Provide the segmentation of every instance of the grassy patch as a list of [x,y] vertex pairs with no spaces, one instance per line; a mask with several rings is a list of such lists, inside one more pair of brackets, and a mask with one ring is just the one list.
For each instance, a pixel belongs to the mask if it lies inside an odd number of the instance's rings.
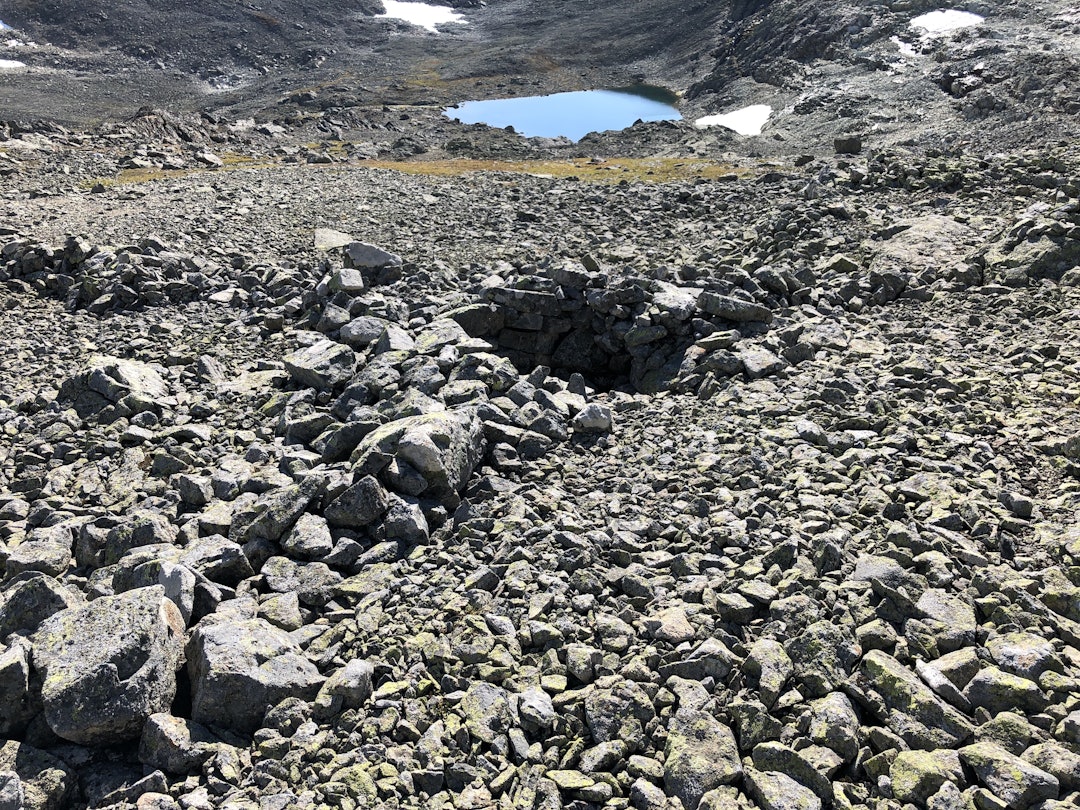
[[635,182],[667,182],[700,179],[737,179],[756,174],[755,170],[713,160],[678,158],[621,158],[599,161],[587,158],[569,160],[529,160],[519,161],[460,159],[403,161],[371,160],[363,161],[362,165],[374,168],[389,169],[415,175],[440,176],[457,176],[478,172],[499,172],[567,178],[571,177],[590,182],[617,183],[623,180]]
[[227,171],[244,168],[254,168],[275,165],[267,161],[261,161],[242,155],[227,154],[219,155],[224,165],[218,169],[199,164],[182,169],[144,168],[121,169],[115,177],[96,177],[81,182],[82,189],[90,189],[98,185],[109,188],[147,183],[179,178],[204,173]]

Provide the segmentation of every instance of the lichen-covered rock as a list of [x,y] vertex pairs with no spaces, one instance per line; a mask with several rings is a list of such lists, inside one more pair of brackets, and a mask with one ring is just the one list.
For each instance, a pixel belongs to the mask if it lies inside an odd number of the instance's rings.
[[788,644],[787,651],[793,663],[795,676],[801,683],[805,694],[815,697],[823,696],[837,688],[847,678],[861,651],[849,628],[839,626],[830,621],[820,621],[812,623],[796,638]]
[[757,640],[750,648],[743,665],[743,671],[752,678],[756,679],[761,702],[770,708],[779,696],[783,688],[794,671],[792,661],[782,645],[774,639],[763,638]]
[[175,543],[178,533],[176,527],[171,524],[165,515],[147,510],[138,510],[131,514],[108,532],[104,552],[104,561],[109,564],[116,563],[131,549],[154,545],[166,545]]
[[1061,671],[1062,665],[1058,659],[1052,643],[1048,640],[1032,633],[1020,632],[1012,632],[993,636],[986,641],[986,648],[995,663],[1004,671],[1035,682],[1044,671]]
[[[364,438],[352,456],[352,461],[361,467],[376,454],[382,454],[387,460],[395,456],[419,472],[426,484],[422,494],[441,497],[460,492],[485,452],[486,444],[482,425],[474,407],[459,410],[439,412],[403,418],[377,428]],[[421,492],[410,492],[412,496]]]
[[1065,790],[1075,790],[1080,789],[1080,754],[1076,750],[1056,741],[1047,741],[1030,747],[1022,754],[1021,758],[1058,779],[1061,787]]
[[859,739],[860,721],[849,698],[841,692],[833,692],[810,703],[811,715],[809,734],[813,741],[834,751],[846,761],[854,760],[859,750]]
[[680,709],[671,720],[665,751],[664,783],[669,793],[680,799],[687,810],[694,810],[705,793],[718,786],[736,782],[742,775],[743,771],[734,735],[731,730],[706,712]]
[[1014,712],[1006,712],[1002,711],[976,729],[975,742],[989,742],[997,744],[1016,755],[1022,755],[1035,740],[1041,739],[1041,732],[1024,717]]
[[[66,810],[74,799],[77,782],[75,776],[67,766],[52,755],[25,744],[14,741],[8,741],[0,745],[0,774],[8,774],[6,794],[22,800],[17,810]],[[17,777],[18,785],[11,780],[10,775]]]
[[802,751],[797,751],[790,747],[779,742],[771,741],[757,745],[752,752],[754,767],[762,771],[773,771],[785,774],[812,791],[822,802],[831,803],[833,799],[833,788],[827,775],[821,772],[812,761],[807,758]]
[[890,768],[890,775],[894,797],[902,802],[922,804],[940,789],[945,782],[951,782],[960,787],[964,787],[964,777],[959,758],[956,752],[952,750],[941,749],[936,751],[903,751],[899,753]]
[[32,530],[24,541],[11,550],[5,565],[8,577],[27,571],[37,571],[53,577],[58,577],[66,573],[73,561],[72,549],[74,540],[71,525],[59,524],[54,526]]
[[23,642],[3,650],[0,654],[0,735],[11,736],[23,731],[28,723],[40,709],[40,701],[35,698],[30,685],[31,670],[28,652]]
[[169,395],[169,388],[157,367],[143,362],[104,355],[96,355],[89,358],[81,372],[63,383],[58,396],[59,401],[71,402],[80,413],[99,410],[109,403],[115,403],[128,396],[133,396],[148,404],[159,403]]
[[464,719],[464,725],[474,739],[490,744],[497,735],[505,733],[511,725],[512,717],[508,693],[500,687],[485,683],[475,683],[465,692],[460,704]]
[[333,548],[333,540],[330,530],[324,517],[314,514],[306,513],[300,516],[296,523],[280,541],[281,546],[284,551],[292,556],[304,559],[320,559],[330,553]]
[[9,771],[1,771],[0,776],[0,810],[22,810],[25,806],[25,793],[21,780],[16,773]]
[[369,475],[361,478],[351,485],[328,505],[324,512],[324,517],[330,525],[342,527],[359,528],[369,525],[385,513],[389,505],[387,492],[377,479]]
[[994,666],[983,669],[971,679],[964,690],[964,695],[973,706],[985,708],[993,713],[1017,708],[1030,713],[1038,713],[1045,709],[1049,701],[1047,696],[1039,687],[1037,683],[1026,678],[1006,672]]
[[540,688],[535,687],[526,690],[519,695],[518,702],[518,713],[524,728],[529,731],[536,733],[541,733],[551,728],[555,721],[557,716],[550,696]]
[[372,680],[374,669],[370,662],[360,659],[354,659],[328,677],[326,681],[320,689],[315,701],[315,708],[317,715],[326,718],[332,717],[344,710],[360,708],[371,696],[373,691]]
[[192,686],[192,719],[197,722],[249,733],[257,727],[267,709],[289,696],[309,700],[315,697],[324,679],[288,634],[259,618],[241,621],[221,621],[197,626],[187,646],[188,671]]
[[753,768],[745,768],[744,778],[748,793],[762,810],[820,810],[822,802],[811,790],[785,774],[773,771],[760,771]]
[[353,375],[356,364],[356,356],[350,347],[334,341],[324,339],[285,356],[284,360],[285,368],[294,379],[302,385],[322,390],[332,389],[347,382]]
[[185,625],[179,610],[158,585],[98,599],[82,606],[59,612],[44,622],[33,637],[33,663],[42,676],[42,697],[46,720],[53,731],[62,738],[85,745],[109,744],[137,738],[147,717],[169,708],[176,692],[176,671],[182,656]]
[[197,771],[205,761],[214,755],[218,748],[219,739],[202,725],[183,718],[178,718],[166,713],[159,713],[150,716],[144,725],[139,746],[139,760],[148,767],[159,769],[167,773],[182,775]]
[[592,689],[586,694],[584,702],[585,723],[595,743],[600,743],[618,739],[632,744],[642,738],[644,726],[654,717],[654,707],[648,695],[639,684],[615,675],[595,681]]
[[973,770],[981,783],[1011,807],[1021,810],[1045,799],[1057,799],[1060,786],[1058,779],[1049,773],[1027,762],[993,743],[976,743],[959,749],[960,759]]
[[975,614],[973,607],[956,596],[941,589],[934,588],[926,590],[917,601],[916,608],[922,615],[936,622],[940,629],[937,633],[937,643],[943,652],[949,652],[974,641],[977,625]]
[[313,562],[302,564],[282,556],[274,556],[266,560],[261,569],[261,573],[269,589],[278,593],[295,593],[304,605],[320,607],[330,601],[335,586],[341,582],[342,576],[331,569],[325,563]]
[[51,577],[39,572],[26,572],[6,584],[0,602],[0,641],[15,633],[29,637],[45,619],[62,610],[78,606],[84,601],[80,595]]
[[721,295],[710,291],[701,292],[696,305],[706,313],[733,322],[748,322],[753,321],[768,322],[772,321],[772,311],[754,301],[732,296]]
[[252,505],[234,518],[230,531],[230,539],[238,543],[258,538],[276,541],[292,528],[316,494],[316,485],[314,481],[306,480],[299,484],[293,484],[273,489],[263,495]]
[[880,696],[889,714],[884,718],[908,744],[918,748],[931,749],[954,747],[967,741],[974,733],[974,726],[964,715],[941,701],[914,673],[894,658],[879,650],[872,650],[863,657],[860,672]]

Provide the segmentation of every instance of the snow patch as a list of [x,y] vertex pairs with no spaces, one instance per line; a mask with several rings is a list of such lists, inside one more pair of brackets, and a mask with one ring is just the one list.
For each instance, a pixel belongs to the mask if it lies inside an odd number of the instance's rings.
[[941,9],[920,15],[912,19],[910,23],[911,27],[921,29],[931,36],[945,34],[963,28],[981,24],[986,19],[979,15],[969,12],[951,9]]
[[0,21],[0,31],[9,30],[11,30],[11,26],[10,26],[6,24],[1,20]]
[[197,83],[201,91],[205,94],[223,94],[233,92],[245,88],[251,84],[250,76],[245,76],[233,74],[210,77]]
[[16,60],[0,59],[0,70],[11,70],[15,69],[26,68],[27,64],[21,61]]
[[382,0],[386,13],[376,16],[394,19],[398,19],[423,28],[437,34],[437,26],[448,23],[455,23],[462,24],[466,23],[465,17],[449,6],[437,6],[419,2],[406,2],[402,0]]
[[903,41],[898,36],[894,36],[889,40],[896,45],[899,52],[902,56],[913,58],[919,56],[919,51],[911,44]]
[[715,126],[724,127],[742,135],[759,135],[772,113],[772,108],[768,105],[759,104],[750,106],[727,113],[707,116],[695,120],[695,127],[702,129]]

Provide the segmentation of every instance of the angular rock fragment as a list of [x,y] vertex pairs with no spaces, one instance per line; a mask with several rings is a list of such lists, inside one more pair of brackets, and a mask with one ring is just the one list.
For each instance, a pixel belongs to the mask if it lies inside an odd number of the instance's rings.
[[75,774],[58,759],[46,752],[16,741],[6,741],[0,747],[0,774],[8,774],[6,789],[7,795],[19,801],[18,810],[66,810],[75,798],[78,784]]
[[830,621],[818,621],[810,625],[795,639],[788,644],[787,651],[794,666],[795,677],[800,681],[808,696],[823,696],[844,682],[858,658],[860,650],[848,628],[838,626]]
[[528,731],[538,733],[550,728],[555,721],[556,715],[550,696],[540,688],[533,688],[525,691],[519,696],[518,705],[518,712],[524,728]]
[[349,234],[334,229],[326,228],[315,228],[313,235],[314,248],[319,251],[327,251],[344,247],[355,241]]
[[370,244],[354,241],[345,246],[345,254],[353,266],[359,268],[377,269],[389,266],[400,266],[403,262],[401,257]]
[[321,559],[331,552],[333,548],[333,539],[326,521],[322,516],[306,513],[300,516],[296,523],[280,541],[282,549],[290,555],[304,559]]
[[591,403],[575,415],[572,422],[575,433],[602,433],[611,429],[612,421],[610,409],[596,403]]
[[32,693],[30,684],[31,668],[27,649],[21,644],[16,644],[0,652],[0,734],[10,737],[21,733],[29,722],[40,710],[40,703]]
[[302,385],[321,390],[328,390],[344,384],[352,377],[355,369],[356,357],[352,349],[345,345],[329,340],[321,340],[312,345],[298,350],[284,357],[285,368],[296,381]]
[[785,774],[773,771],[760,771],[753,768],[746,768],[744,777],[748,793],[762,810],[820,810],[822,802],[811,790]]
[[745,322],[754,321],[769,322],[773,319],[771,310],[755,302],[732,296],[721,295],[707,290],[698,297],[697,306],[706,313],[733,322]]
[[506,691],[494,685],[483,683],[473,683],[466,692],[461,701],[461,709],[464,716],[464,723],[471,736],[482,742],[491,744],[497,735],[504,733],[510,728],[512,717],[509,699]]
[[1033,633],[1019,632],[991,636],[986,643],[986,648],[994,661],[1002,670],[1035,682],[1044,671],[1061,671],[1062,666],[1050,641]]
[[753,346],[739,351],[737,355],[742,364],[747,379],[756,380],[776,374],[788,366],[788,362],[764,347]]
[[940,630],[936,633],[938,646],[944,652],[949,652],[974,641],[977,624],[974,610],[971,605],[967,604],[955,596],[940,589],[928,589],[919,598],[915,606],[917,611],[938,623]]
[[942,702],[908,669],[891,656],[878,650],[872,650],[863,657],[860,671],[881,698],[888,714],[882,719],[913,747],[931,749],[955,747],[967,741],[974,732],[974,726],[960,712]]
[[199,624],[187,645],[188,671],[192,686],[192,720],[211,726],[220,726],[248,734],[257,727],[267,709],[289,696],[309,700],[315,697],[324,679],[287,634],[259,618],[241,621]]
[[741,778],[743,771],[734,735],[731,730],[706,712],[679,709],[669,724],[665,755],[664,783],[668,791],[679,799],[687,810],[697,807],[703,795],[719,785],[732,784]]
[[252,505],[234,518],[229,533],[229,539],[238,543],[243,543],[256,538],[277,541],[295,524],[315,496],[316,482],[307,478],[304,482],[275,488],[263,495]]
[[95,355],[90,358],[80,373],[64,382],[58,395],[59,400],[72,403],[73,407],[82,415],[99,411],[109,403],[116,403],[129,395],[148,407],[159,406],[169,395],[169,389],[157,367],[138,361],[103,355]]
[[1063,790],[1075,790],[1080,789],[1080,753],[1060,742],[1054,740],[1034,745],[1022,753],[1021,758],[1027,762],[1057,778]]
[[979,671],[964,688],[964,695],[973,706],[980,706],[994,713],[1017,708],[1033,714],[1043,711],[1049,703],[1049,698],[1034,681],[1006,672],[993,665]]
[[51,577],[38,572],[29,572],[15,578],[5,585],[0,606],[0,641],[14,633],[29,637],[46,618],[62,610],[75,607],[83,602],[81,596]]
[[852,760],[858,755],[860,734],[860,721],[849,698],[841,692],[834,692],[810,703],[811,715],[809,734],[813,741],[834,751],[846,761]]
[[960,759],[973,770],[981,783],[1011,807],[1021,810],[1045,799],[1057,799],[1060,787],[1058,778],[991,743],[977,743],[959,749]]
[[825,803],[831,803],[833,799],[833,788],[827,775],[819,770],[813,761],[808,759],[805,752],[795,750],[779,742],[765,742],[755,747],[752,753],[754,767],[763,771],[774,771],[785,774],[810,790]]
[[482,425],[474,408],[434,413],[400,419],[375,429],[363,439],[352,457],[360,468],[380,454],[387,459],[395,457],[407,463],[421,474],[426,484],[424,492],[440,498],[460,491],[483,456],[486,446]]
[[743,665],[744,672],[752,678],[756,678],[761,701],[769,708],[774,704],[794,670],[791,660],[783,646],[773,639],[758,639],[751,647]]
[[360,478],[329,504],[324,511],[324,516],[329,525],[356,528],[362,528],[372,523],[384,514],[389,506],[388,494],[375,477],[369,475]]
[[299,564],[284,556],[274,556],[267,559],[260,570],[269,590],[278,593],[295,593],[300,601],[307,606],[320,607],[330,601],[334,589],[342,580],[341,575],[329,568],[326,564],[319,562]]
[[315,701],[316,716],[327,718],[334,716],[344,710],[360,708],[372,695],[372,677],[375,669],[369,662],[359,659],[354,659],[332,674],[321,687]]
[[71,525],[60,524],[44,529],[30,531],[24,541],[11,550],[6,561],[7,576],[13,576],[25,571],[37,571],[53,577],[59,577],[66,573],[73,561],[72,549],[74,541]]
[[584,700],[585,722],[594,742],[600,743],[618,739],[628,742],[640,739],[643,733],[643,728],[654,715],[654,707],[648,695],[640,685],[617,676],[610,676],[596,681]]
[[184,775],[199,770],[205,761],[212,757],[218,749],[219,739],[203,726],[190,720],[175,717],[165,712],[150,716],[144,725],[139,743],[139,761],[151,768],[159,769],[169,774]]
[[945,782],[950,782],[960,787],[964,787],[964,777],[959,758],[955,751],[942,749],[935,751],[903,751],[899,753],[890,768],[890,775],[894,797],[904,803],[925,804],[928,799],[937,792]]

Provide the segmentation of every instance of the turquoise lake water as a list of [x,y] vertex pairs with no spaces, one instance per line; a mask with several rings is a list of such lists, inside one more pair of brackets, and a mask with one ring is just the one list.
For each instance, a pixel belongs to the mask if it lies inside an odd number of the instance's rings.
[[663,88],[642,85],[629,88],[569,92],[549,95],[463,102],[443,111],[448,117],[466,123],[483,123],[497,128],[513,127],[516,132],[528,137],[566,137],[576,142],[589,132],[624,129],[639,121],[677,120],[682,117],[674,105],[676,96]]

